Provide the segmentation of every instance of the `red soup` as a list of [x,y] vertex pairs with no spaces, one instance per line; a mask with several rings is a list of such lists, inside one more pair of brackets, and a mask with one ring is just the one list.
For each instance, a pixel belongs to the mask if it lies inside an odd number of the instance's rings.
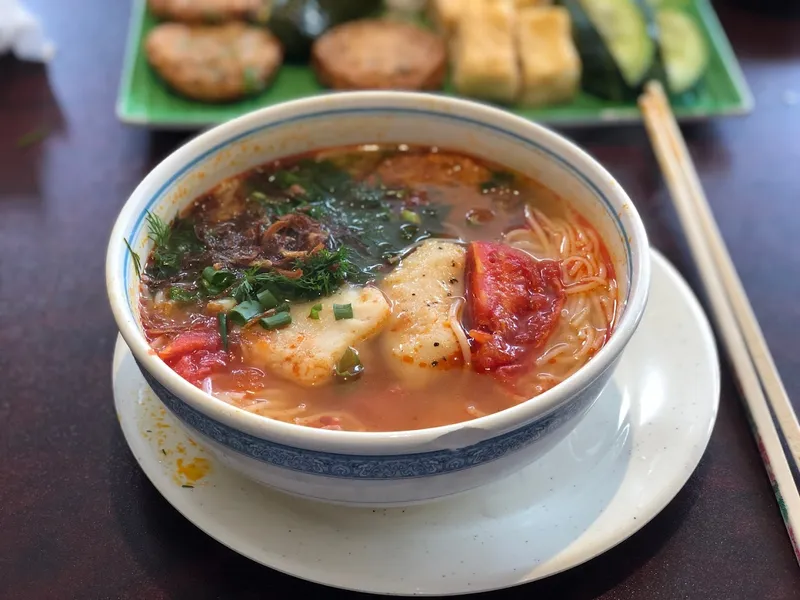
[[604,344],[613,329],[618,308],[616,275],[600,235],[566,201],[529,178],[486,161],[433,148],[370,145],[334,149],[266,164],[226,181],[197,199],[171,224],[151,215],[147,219],[154,248],[142,266],[142,318],[145,334],[160,358],[186,380],[220,399],[264,417],[307,426],[355,431],[411,430],[460,422],[507,409],[556,385],[585,364]]

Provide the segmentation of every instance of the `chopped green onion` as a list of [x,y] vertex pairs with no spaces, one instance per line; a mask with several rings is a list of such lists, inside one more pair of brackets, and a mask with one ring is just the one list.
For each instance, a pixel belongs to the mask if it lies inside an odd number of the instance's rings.
[[337,304],[333,303],[333,311],[335,320],[349,319],[353,318],[353,310],[351,304]]
[[402,219],[406,221],[417,225],[421,225],[421,217],[415,212],[408,209],[403,209],[401,212]]
[[315,320],[319,320],[319,314],[322,309],[322,305],[323,304],[320,303],[313,305],[310,310],[308,317]]
[[123,238],[123,240],[131,256],[131,257],[137,277],[141,277],[141,261],[139,256],[132,248],[130,244],[126,238]]
[[217,272],[212,266],[204,267],[202,274],[203,279],[210,283],[212,282]]
[[289,312],[277,312],[279,313],[260,319],[260,323],[265,329],[272,330],[281,328],[287,326],[292,323],[292,318]]
[[238,325],[242,326],[255,316],[264,312],[262,306],[258,301],[248,300],[239,304],[232,309],[228,315],[231,320]]
[[265,289],[257,294],[258,303],[259,302],[265,311],[276,307],[279,303],[277,299],[269,289]]
[[216,270],[210,266],[203,269],[201,280],[202,284],[210,295],[216,295],[221,293],[230,287],[236,280],[236,274],[232,272],[223,270]]
[[284,301],[276,306],[275,309],[276,313],[289,312],[290,308],[290,307],[289,303]]
[[362,374],[364,367],[360,359],[356,350],[349,346],[335,367],[335,375],[343,381],[347,381],[357,378]]
[[219,330],[221,336],[223,349],[227,352],[228,350],[228,339],[227,318],[227,314],[223,312],[217,314]]

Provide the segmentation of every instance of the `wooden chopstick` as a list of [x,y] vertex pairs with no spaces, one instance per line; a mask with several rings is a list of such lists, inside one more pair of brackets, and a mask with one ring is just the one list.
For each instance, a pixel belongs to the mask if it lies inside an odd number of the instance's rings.
[[796,558],[800,563],[800,553],[794,532],[800,532],[800,497],[765,396],[765,390],[795,462],[800,469],[800,427],[765,340],[715,221],[687,148],[662,87],[658,82],[650,82],[638,101],[652,145],[663,172],[691,251],[700,272],[716,324],[734,368],[750,417],[752,429],[781,511]]

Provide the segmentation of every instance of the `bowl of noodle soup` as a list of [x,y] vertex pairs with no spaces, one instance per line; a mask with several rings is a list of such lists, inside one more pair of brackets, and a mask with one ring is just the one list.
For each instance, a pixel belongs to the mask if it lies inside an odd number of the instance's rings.
[[352,92],[299,100],[261,109],[203,133],[172,153],[141,182],[121,211],[109,243],[106,275],[109,300],[121,333],[150,387],[180,423],[224,464],[265,485],[306,498],[351,505],[390,506],[430,501],[488,484],[535,461],[566,437],[599,397],[644,311],[651,272],[647,237],[634,205],[616,181],[592,158],[558,134],[501,110],[464,100],[404,92]]

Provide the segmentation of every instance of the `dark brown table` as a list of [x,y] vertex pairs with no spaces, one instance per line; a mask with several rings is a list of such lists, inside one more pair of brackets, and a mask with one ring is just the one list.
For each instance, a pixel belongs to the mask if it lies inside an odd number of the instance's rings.
[[[112,222],[131,190],[154,165],[186,138],[182,134],[152,133],[120,125],[113,115],[130,4],[121,0],[27,0],[58,45],[58,56],[47,68],[0,58],[0,599],[77,598],[183,599],[316,597],[343,598],[351,594],[305,583],[250,562],[209,538],[183,519],[150,485],[125,444],[112,407],[110,372],[116,329],[105,299],[104,253]],[[800,598],[800,574],[750,432],[728,364],[723,364],[721,409],[710,447],[687,485],[659,516],[619,547],[581,567],[543,581],[490,595],[495,598],[772,600]],[[753,115],[691,126],[684,129],[719,222],[791,395],[800,401],[800,115],[800,22],[758,16],[721,5],[718,9],[759,103]],[[667,254],[697,290],[699,282],[658,169],[641,126],[567,132],[611,170],[639,206],[655,246]],[[54,130],[43,142],[20,150],[15,140],[43,125]]]

